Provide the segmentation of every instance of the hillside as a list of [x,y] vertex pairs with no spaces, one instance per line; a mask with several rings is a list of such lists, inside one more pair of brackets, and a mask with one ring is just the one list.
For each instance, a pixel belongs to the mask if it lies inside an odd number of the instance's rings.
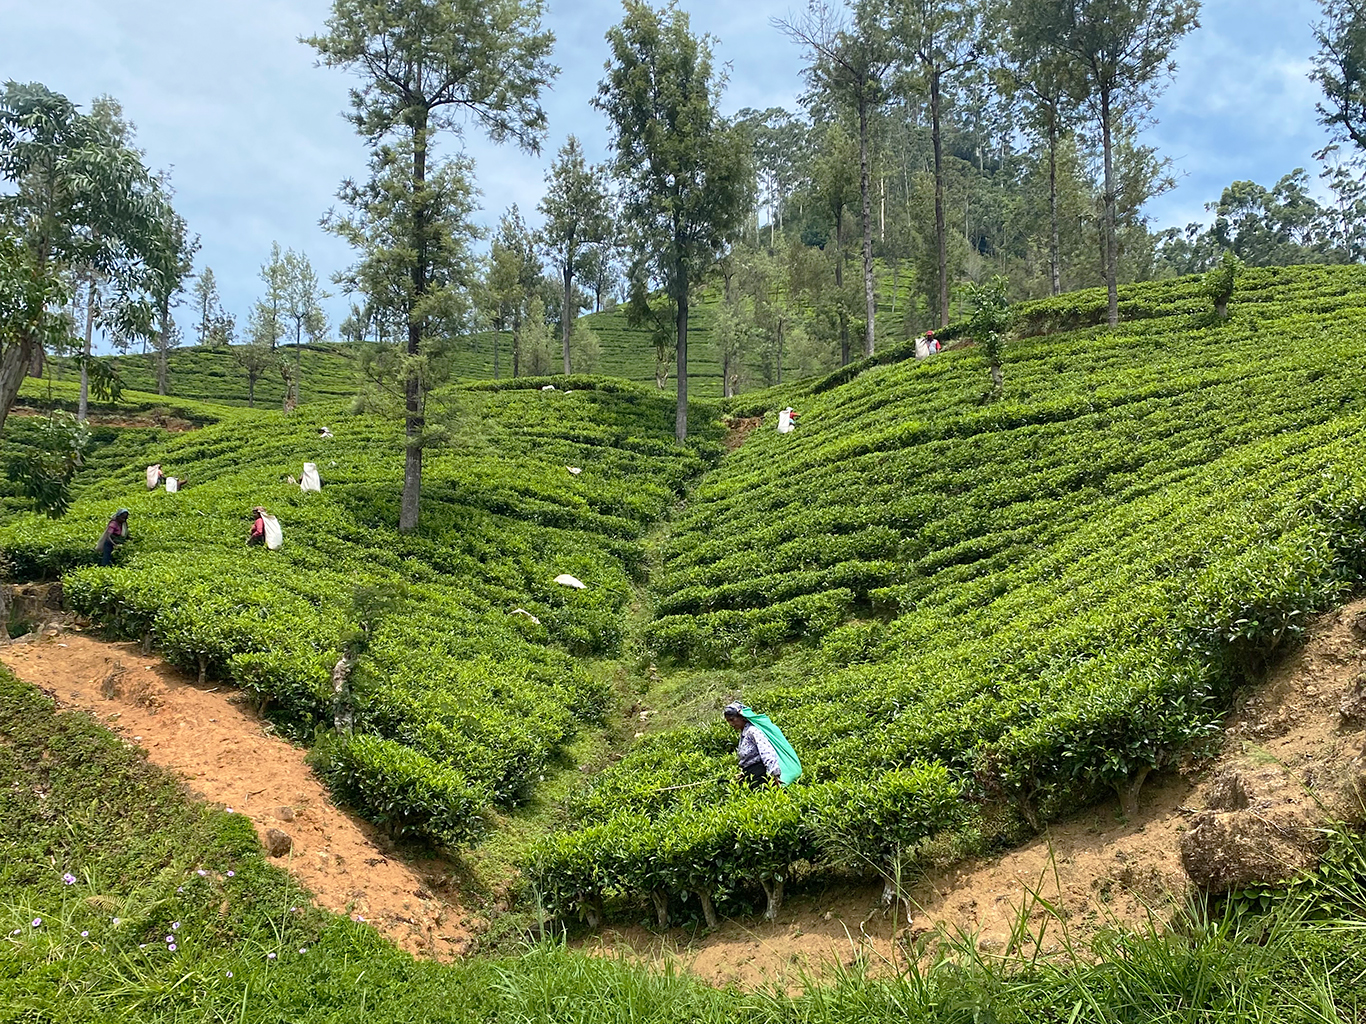
[[[733,400],[728,437],[713,403],[697,403],[688,447],[673,444],[670,395],[618,380],[575,377],[568,392],[530,381],[459,385],[440,395],[442,443],[427,455],[422,530],[396,533],[402,438],[398,423],[319,399],[290,415],[132,393],[122,423],[103,423],[64,518],[9,514],[0,542],[15,579],[61,578],[69,605],[115,638],[144,642],[199,678],[233,683],[285,734],[311,744],[313,765],[337,798],[398,839],[469,851],[470,863],[520,863],[533,889],[522,906],[548,904],[562,922],[655,919],[660,926],[780,911],[785,885],[835,877],[884,878],[890,896],[918,871],[1005,846],[1109,792],[1135,815],[1148,777],[1210,747],[1239,687],[1302,637],[1307,617],[1358,592],[1366,565],[1366,349],[1366,269],[1249,270],[1223,323],[1214,320],[1194,280],[1137,286],[1122,293],[1125,324],[1102,329],[1103,295],[1085,292],[1024,307],[1006,353],[1004,397],[991,401],[985,361],[966,341],[925,363],[895,345],[844,372]],[[716,713],[735,697],[776,718],[803,756],[805,777],[784,791],[749,792],[734,783],[734,740]],[[93,541],[116,506],[131,508],[132,538],[110,570],[94,565]],[[259,503],[280,516],[287,542],[279,552],[243,548],[250,508]],[[146,491],[141,468],[152,461],[192,482],[180,495]],[[29,383],[29,404],[70,403],[73,385]],[[306,460],[318,463],[325,489],[309,495],[289,481]],[[795,434],[777,435],[771,411],[791,402],[802,414]],[[6,447],[32,443],[37,416],[6,426]],[[332,672],[345,651],[354,666],[339,692]],[[557,585],[561,572],[580,578],[584,590]]]
[[[643,639],[680,679],[643,698],[683,728],[656,730],[596,780],[594,791],[576,802],[576,827],[543,844],[528,866],[565,912],[690,914],[693,895],[747,902],[762,885],[774,910],[795,863],[821,863],[883,873],[891,883],[925,854],[989,847],[1112,790],[1132,813],[1144,780],[1211,736],[1236,686],[1278,647],[1296,642],[1307,613],[1333,605],[1361,584],[1366,516],[1366,351],[1365,271],[1354,269],[1249,271],[1227,323],[1213,323],[1193,281],[1137,288],[1125,296],[1132,323],[1022,339],[1007,348],[1004,399],[990,402],[983,358],[966,345],[924,364],[905,360],[735,405],[743,413],[794,401],[803,416],[792,436],[761,429],[704,478],[672,521],[651,586],[657,603]],[[774,795],[729,789],[732,740],[715,709],[738,696],[777,720],[805,758],[806,782]],[[1022,322],[1095,319],[1103,300],[1092,293],[1024,311]]]

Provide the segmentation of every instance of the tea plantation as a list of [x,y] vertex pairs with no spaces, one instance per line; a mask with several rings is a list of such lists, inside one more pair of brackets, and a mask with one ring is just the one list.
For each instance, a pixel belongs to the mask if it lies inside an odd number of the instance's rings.
[[[695,440],[681,450],[672,441],[672,401],[651,391],[599,379],[567,392],[524,388],[465,390],[446,397],[456,411],[459,443],[427,455],[422,531],[400,536],[395,529],[402,468],[402,435],[396,423],[315,402],[293,414],[222,410],[221,420],[200,430],[150,439],[146,430],[129,431],[102,445],[77,483],[75,500],[65,517],[11,516],[0,529],[0,543],[18,579],[63,577],[67,602],[123,639],[144,638],[177,665],[242,686],[282,727],[307,740],[341,713],[355,716],[356,734],[318,747],[319,767],[342,796],[394,831],[454,845],[480,831],[482,808],[522,800],[581,724],[601,718],[610,696],[580,659],[617,653],[622,643],[622,610],[644,568],[641,535],[714,455],[717,429],[699,407]],[[131,537],[110,569],[97,566],[93,545],[114,509],[130,508]],[[279,518],[286,537],[281,551],[245,547],[251,509],[259,503]],[[191,484],[178,494],[146,490],[142,468],[153,461]],[[333,668],[345,648],[357,656],[348,695],[334,696]],[[287,477],[301,475],[304,461],[317,463],[324,491],[306,494]],[[566,572],[587,584],[579,591],[553,582]]]
[[[315,745],[315,763],[341,797],[393,831],[450,846],[477,841],[493,808],[520,804],[542,779],[570,767],[567,744],[641,698],[661,714],[559,809],[571,824],[518,851],[526,878],[555,911],[593,921],[652,912],[663,922],[778,905],[793,873],[847,868],[893,877],[922,854],[987,848],[1112,790],[1132,809],[1146,780],[1210,738],[1236,686],[1301,634],[1306,617],[1359,589],[1366,564],[1366,270],[1303,268],[1247,271],[1227,322],[1215,320],[1196,280],[1139,285],[1122,292],[1120,329],[1103,329],[1104,295],[1083,292],[1023,307],[1006,354],[1004,395],[993,398],[984,357],[964,339],[926,363],[899,345],[829,377],[735,399],[725,411],[765,425],[723,458],[717,406],[698,402],[688,447],[673,444],[671,398],[652,387],[604,378],[464,384],[441,395],[446,440],[427,455],[421,532],[396,533],[402,442],[396,423],[318,399],[287,415],[163,398],[203,428],[174,436],[145,429],[103,430],[64,518],[10,514],[0,543],[18,579],[62,577],[69,602],[119,637],[147,640],[180,666],[241,685],[283,728]],[[734,696],[775,717],[802,755],[806,775],[786,790],[750,793],[734,783],[734,739],[715,712]],[[281,518],[287,540],[279,552],[244,547],[250,508],[260,503]],[[91,546],[117,506],[132,509],[132,540],[102,569]],[[192,484],[177,496],[144,489],[141,469],[152,461]],[[777,435],[772,412],[790,402],[802,413],[796,433]],[[315,461],[325,488],[313,495],[288,482]],[[7,427],[6,446],[31,444],[32,420]],[[342,652],[355,656],[348,685],[333,686]],[[27,389],[68,401],[71,383]],[[129,395],[132,408],[155,409],[155,396]],[[586,582],[582,591],[554,583],[562,572]]]
[[[1296,269],[1248,272],[1228,323],[1214,321],[1195,281],[1141,286],[1124,295],[1128,324],[1027,337],[1007,346],[1004,398],[990,402],[986,361],[969,345],[924,362],[888,360],[785,392],[737,400],[737,413],[770,412],[764,428],[705,478],[673,521],[653,583],[656,615],[643,632],[646,645],[684,671],[705,666],[779,723],[802,755],[807,775],[782,792],[739,793],[729,781],[733,735],[715,717],[641,741],[577,803],[577,827],[545,840],[526,863],[556,905],[595,920],[605,911],[699,898],[701,905],[766,888],[772,907],[796,864],[845,864],[895,875],[936,832],[981,843],[1015,828],[995,811],[1004,804],[1031,827],[1113,789],[1131,810],[1148,773],[1168,766],[1211,735],[1244,675],[1300,635],[1306,616],[1360,587],[1366,553],[1366,271]],[[1104,296],[1081,293],[1021,311],[1024,334],[1100,321]],[[776,434],[770,410],[792,401],[802,414],[795,434]]]

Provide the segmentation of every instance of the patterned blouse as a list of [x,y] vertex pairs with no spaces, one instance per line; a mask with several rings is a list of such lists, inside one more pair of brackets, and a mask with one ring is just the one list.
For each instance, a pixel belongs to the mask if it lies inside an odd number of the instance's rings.
[[747,723],[742,730],[737,747],[737,756],[741,770],[750,768],[761,761],[767,774],[776,778],[781,776],[781,767],[777,751],[768,737],[752,724]]

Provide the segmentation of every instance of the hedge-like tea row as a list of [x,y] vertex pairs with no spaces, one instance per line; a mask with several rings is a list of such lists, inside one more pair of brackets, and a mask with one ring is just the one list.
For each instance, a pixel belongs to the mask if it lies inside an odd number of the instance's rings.
[[[579,665],[580,655],[614,653],[622,642],[622,609],[644,564],[640,536],[714,455],[714,427],[699,415],[695,443],[683,449],[672,443],[672,404],[666,396],[627,385],[615,391],[454,391],[453,445],[426,452],[421,531],[407,536],[395,532],[403,466],[400,425],[312,404],[295,414],[230,412],[216,425],[177,435],[127,431],[100,448],[99,461],[79,477],[73,509],[59,521],[25,514],[0,525],[0,544],[21,579],[62,576],[70,604],[125,639],[149,638],[174,664],[243,686],[284,728],[306,739],[335,720],[332,670],[348,640],[362,633],[364,650],[351,675],[347,710],[366,739],[338,746],[326,764],[340,794],[397,830],[446,841],[468,836],[487,802],[511,805],[524,798],[580,723],[602,717],[608,689]],[[119,505],[130,508],[130,538],[111,569],[97,566],[93,548],[107,518]],[[252,507],[259,503],[279,517],[286,539],[281,551],[244,547]],[[179,494],[145,490],[142,468],[153,461],[191,484]],[[325,488],[309,495],[287,481],[306,461],[316,462]],[[553,582],[563,572],[589,584],[577,591]]]
[[[977,801],[1007,801],[1034,824],[1113,789],[1131,809],[1143,780],[1213,734],[1237,683],[1303,632],[1306,617],[1362,586],[1366,555],[1366,269],[1247,271],[1228,324],[1211,325],[1189,280],[1137,289],[1151,316],[1138,322],[1014,342],[1006,349],[1004,399],[983,403],[990,382],[982,356],[965,347],[929,360],[870,368],[829,391],[800,398],[797,432],[778,436],[770,421],[699,484],[669,533],[648,640],[659,655],[689,664],[750,666],[758,680],[743,696],[780,724],[801,755],[807,774],[783,798],[802,809],[802,826],[818,830],[803,789],[823,791],[853,819],[861,790],[914,765],[944,771],[947,785]],[[614,834],[616,818],[660,839],[687,832],[695,808],[669,787],[734,772],[728,739],[708,725],[640,742],[581,799],[571,850]],[[596,892],[637,891],[641,867],[582,849],[561,866],[531,865],[551,894],[591,889],[564,879],[574,863],[597,863]],[[893,835],[903,818],[920,826],[953,827],[956,805],[938,817],[892,808],[866,831]],[[835,856],[818,843],[792,848],[794,859]],[[661,854],[646,842],[632,854],[644,863]],[[873,864],[866,840],[856,855]]]

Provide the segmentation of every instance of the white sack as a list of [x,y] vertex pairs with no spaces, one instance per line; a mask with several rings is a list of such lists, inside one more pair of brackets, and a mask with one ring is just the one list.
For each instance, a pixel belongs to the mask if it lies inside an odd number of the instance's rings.
[[556,577],[554,581],[558,584],[578,589],[586,589],[586,584],[572,575],[566,574],[561,574]]
[[283,534],[282,529],[276,517],[272,515],[263,515],[265,543],[268,549],[277,550],[283,545]]
[[300,486],[302,491],[307,492],[312,491],[317,492],[321,492],[321,483],[316,464],[311,462],[305,462],[303,465],[303,474]]

